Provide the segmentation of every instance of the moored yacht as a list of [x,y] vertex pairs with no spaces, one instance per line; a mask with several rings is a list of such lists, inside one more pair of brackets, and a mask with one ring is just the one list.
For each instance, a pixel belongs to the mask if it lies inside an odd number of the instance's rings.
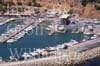
[[99,37],[98,35],[95,35],[91,37],[91,39],[95,39]]
[[28,53],[24,52],[22,55],[23,58],[24,56],[24,60],[26,60],[32,56]]
[[18,34],[11,38],[12,39],[7,40],[7,43],[12,43],[23,37],[24,37],[25,33],[25,31],[22,31],[22,32]]
[[14,56],[10,56],[9,58],[10,60],[8,61],[17,61],[17,60]]
[[81,42],[84,42],[88,40],[84,38]]
[[29,31],[33,29],[33,26],[30,26],[26,28],[25,31]]
[[46,29],[46,30],[50,31],[52,29],[48,27],[44,29]]
[[7,43],[12,43],[16,41],[15,39],[11,39],[7,40]]
[[80,43],[75,40],[72,40],[68,43],[67,44],[68,46],[72,46],[77,44]]
[[18,34],[13,38],[17,40],[23,37],[24,37],[25,33],[25,31],[22,31],[22,32]]
[[58,30],[60,31],[64,31],[64,25],[60,25],[59,27],[58,25]]
[[0,58],[0,62],[3,62],[3,60],[1,56]]

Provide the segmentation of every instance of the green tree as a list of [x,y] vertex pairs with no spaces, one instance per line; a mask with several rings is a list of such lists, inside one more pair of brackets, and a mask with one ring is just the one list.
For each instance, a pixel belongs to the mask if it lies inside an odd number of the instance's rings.
[[28,6],[32,6],[32,2],[28,2],[27,4]]
[[22,3],[21,2],[17,2],[18,5],[22,5]]
[[38,3],[34,3],[34,5],[32,6],[36,7],[40,7],[42,6]]
[[95,5],[96,10],[100,10],[100,6],[99,5]]
[[82,5],[85,6],[89,3],[100,3],[100,0],[81,0]]

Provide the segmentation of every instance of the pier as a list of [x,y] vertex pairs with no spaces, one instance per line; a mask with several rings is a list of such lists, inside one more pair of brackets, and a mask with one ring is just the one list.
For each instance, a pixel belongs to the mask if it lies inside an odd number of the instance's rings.
[[[31,25],[35,26],[33,27],[35,28],[39,23],[40,22],[35,22],[33,18],[32,20],[27,20],[25,21],[29,23],[24,25],[25,26],[22,25],[18,27],[18,26],[14,28],[13,28],[11,32],[10,33],[8,29],[8,32],[7,32],[4,34],[0,36],[0,43],[3,43],[10,39],[12,37],[16,35]],[[14,31],[14,32],[13,33],[13,31]]]
[[[57,19],[55,18],[43,18],[40,20],[38,20],[35,18],[31,19],[27,19],[24,23],[27,23],[23,26],[24,25],[17,27],[19,26],[12,28],[12,31],[10,33],[9,30],[7,32],[0,36],[0,43],[3,43],[10,39],[14,36],[16,35],[31,25],[35,26],[34,27],[34,28],[40,23],[46,20],[51,20],[55,21]],[[10,19],[9,19],[9,21],[14,20],[14,18]],[[8,21],[8,20],[6,21],[7,23]],[[24,19],[25,19],[25,18],[24,17]]]
[[6,19],[2,18],[1,22],[0,20],[0,25],[4,25],[4,24],[16,19],[18,18],[4,18]]

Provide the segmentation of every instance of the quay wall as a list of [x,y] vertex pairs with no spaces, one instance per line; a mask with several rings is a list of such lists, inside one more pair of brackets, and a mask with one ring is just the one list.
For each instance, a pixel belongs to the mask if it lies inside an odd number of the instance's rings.
[[74,66],[75,65],[76,66],[82,63],[84,63],[97,57],[100,57],[100,47],[96,47],[98,48],[94,48],[90,50],[85,51],[80,53],[81,52],[73,52],[75,51],[68,53],[64,52],[66,53],[66,55],[60,56],[56,56],[52,57],[44,58],[33,60],[27,60],[23,61],[11,62],[0,64],[0,66]]

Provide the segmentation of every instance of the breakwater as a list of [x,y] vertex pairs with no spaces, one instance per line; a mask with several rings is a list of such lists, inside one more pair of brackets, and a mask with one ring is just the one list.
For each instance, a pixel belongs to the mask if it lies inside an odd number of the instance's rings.
[[76,66],[82,63],[84,63],[90,60],[100,56],[100,47],[99,47],[89,50],[79,53],[80,52],[74,52],[74,51],[69,53],[65,52],[66,54],[67,55],[59,56],[55,56],[46,58],[38,59],[34,60],[36,59],[32,60],[27,60],[23,61],[11,62],[0,64],[0,66],[69,66],[73,65],[71,66],[76,65]]

